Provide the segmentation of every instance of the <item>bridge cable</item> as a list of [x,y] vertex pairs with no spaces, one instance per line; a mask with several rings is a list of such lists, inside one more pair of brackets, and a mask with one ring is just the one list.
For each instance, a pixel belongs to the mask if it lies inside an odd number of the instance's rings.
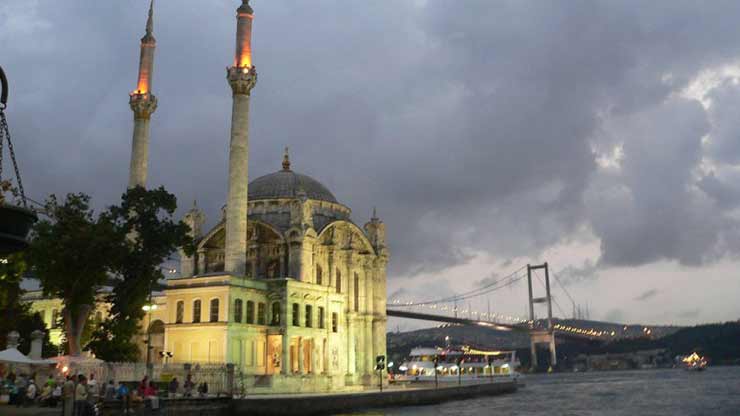
[[[507,275],[499,279],[493,281],[473,290],[445,298],[420,302],[413,302],[405,304],[389,304],[388,307],[402,307],[433,304],[438,303],[449,303],[483,295],[502,288],[507,287],[524,278],[525,275],[515,276],[527,267],[523,266]],[[507,280],[509,282],[505,282],[503,286],[497,287],[495,286]]]

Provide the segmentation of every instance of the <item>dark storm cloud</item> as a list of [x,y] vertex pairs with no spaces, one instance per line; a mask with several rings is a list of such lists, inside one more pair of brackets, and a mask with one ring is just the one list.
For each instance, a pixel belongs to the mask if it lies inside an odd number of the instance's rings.
[[592,261],[586,259],[580,266],[576,265],[571,265],[567,266],[555,274],[555,277],[559,279],[562,284],[568,285],[586,280],[598,278],[599,266]]
[[[601,265],[637,265],[665,259],[696,265],[739,250],[737,225],[725,212],[735,196],[697,171],[704,157],[714,155],[720,165],[714,177],[731,184],[720,167],[740,161],[740,149],[732,139],[737,111],[706,110],[677,94],[703,69],[733,63],[740,54],[739,3],[564,1],[560,2],[466,1],[455,7],[443,2],[310,1],[306,2],[255,2],[254,58],[260,77],[252,99],[250,178],[279,169],[282,146],[290,146],[294,169],[323,181],[353,212],[355,222],[364,223],[374,205],[387,225],[392,255],[391,276],[435,271],[470,260],[477,251],[504,257],[532,256],[565,239],[586,225],[602,243]],[[29,194],[39,199],[52,192],[85,191],[101,205],[114,202],[126,185],[132,121],[126,94],[133,88],[147,1],[108,2],[4,0],[0,6],[0,58],[14,86],[9,116]],[[188,1],[158,1],[155,19],[157,46],[154,89],[160,104],[151,124],[150,185],[163,184],[179,196],[185,208],[196,198],[214,224],[225,198],[230,97],[223,70],[232,60],[235,1]],[[620,173],[604,173],[597,165],[597,152],[620,144],[625,152]],[[715,92],[714,102],[736,105],[738,92]],[[717,133],[716,151],[705,151],[701,137]],[[591,271],[572,269],[575,278]]]
[[659,293],[658,290],[654,289],[650,289],[646,291],[645,291],[639,295],[634,298],[635,301],[640,301],[640,302],[648,300],[654,297]]

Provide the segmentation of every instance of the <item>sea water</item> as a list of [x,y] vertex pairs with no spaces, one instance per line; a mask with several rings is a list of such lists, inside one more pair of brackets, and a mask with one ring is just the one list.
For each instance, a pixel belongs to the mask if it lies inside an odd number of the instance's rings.
[[440,405],[390,408],[349,413],[356,416],[385,415],[436,415],[469,416],[497,415],[506,416],[557,416],[562,415],[583,416],[587,415],[628,416],[702,416],[707,415],[740,416],[740,367],[710,367],[704,372],[690,372],[678,369],[544,374],[524,376],[525,387],[512,394],[448,402]]

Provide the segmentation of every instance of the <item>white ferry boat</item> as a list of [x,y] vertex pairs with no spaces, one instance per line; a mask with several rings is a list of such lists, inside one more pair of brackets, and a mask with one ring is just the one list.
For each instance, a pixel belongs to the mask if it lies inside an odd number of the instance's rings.
[[400,382],[409,381],[434,381],[436,374],[436,379],[441,382],[478,381],[485,379],[504,377],[510,378],[519,376],[518,371],[520,364],[515,351],[485,350],[475,349],[468,346],[461,347],[433,348],[415,348],[411,350],[409,358],[395,369],[393,379]]

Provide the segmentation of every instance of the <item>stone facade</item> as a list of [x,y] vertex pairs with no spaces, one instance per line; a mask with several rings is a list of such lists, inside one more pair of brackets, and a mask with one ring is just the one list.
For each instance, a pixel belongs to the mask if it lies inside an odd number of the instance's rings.
[[[350,221],[350,209],[339,203],[323,186],[309,178],[292,172],[288,161],[278,176],[273,174],[254,180],[259,186],[249,194],[246,237],[246,271],[242,276],[225,272],[226,221],[222,220],[204,235],[196,235],[197,255],[182,258],[181,270],[193,271],[192,275],[169,280],[165,294],[168,314],[165,326],[165,349],[173,353],[173,362],[230,362],[248,374],[289,378],[269,382],[291,388],[290,377],[309,375],[314,378],[326,378],[326,383],[314,381],[315,387],[323,389],[329,381],[334,387],[373,384],[375,357],[386,353],[385,338],[386,265],[388,258],[383,223],[374,216],[362,229]],[[203,214],[193,209],[185,218],[203,220]],[[311,199],[308,194],[325,199]]]

